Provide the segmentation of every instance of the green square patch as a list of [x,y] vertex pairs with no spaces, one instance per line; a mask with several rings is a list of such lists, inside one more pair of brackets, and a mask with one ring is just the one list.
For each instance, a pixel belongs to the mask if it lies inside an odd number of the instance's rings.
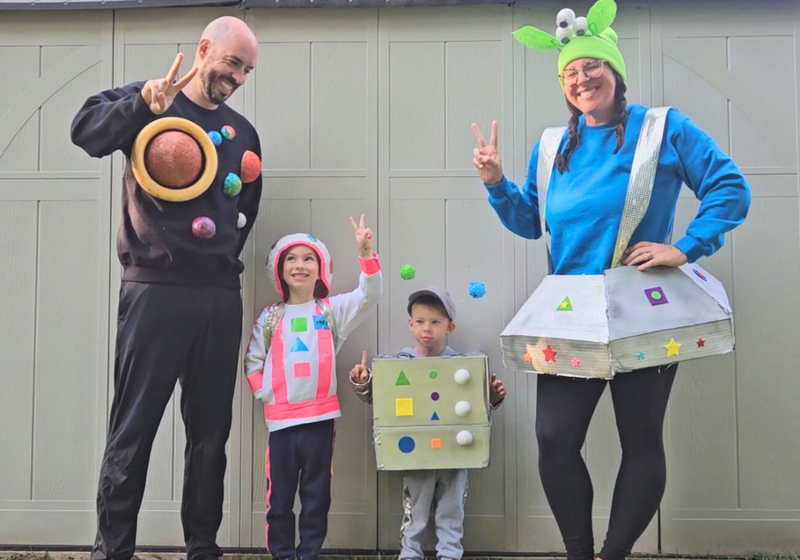
[[301,332],[307,332],[307,317],[296,317],[291,320],[291,328],[292,332],[296,333]]

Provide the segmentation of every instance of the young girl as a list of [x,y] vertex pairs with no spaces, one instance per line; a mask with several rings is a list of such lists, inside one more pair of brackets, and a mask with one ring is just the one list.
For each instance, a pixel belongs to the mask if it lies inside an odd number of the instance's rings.
[[[272,247],[267,264],[269,277],[273,282],[282,301],[265,309],[255,323],[245,359],[245,369],[250,387],[256,398],[264,402],[264,412],[269,434],[266,458],[267,493],[266,500],[266,545],[275,560],[317,559],[327,532],[327,518],[331,500],[331,474],[334,434],[334,419],[340,417],[335,366],[336,351],[377,303],[382,291],[382,277],[377,256],[372,250],[372,233],[361,216],[359,225],[350,217],[360,255],[361,273],[358,286],[354,291],[329,298],[333,266],[328,250],[322,242],[309,234],[294,234],[283,237]],[[298,485],[302,508],[299,525],[300,543],[295,548],[295,519],[293,507]]]

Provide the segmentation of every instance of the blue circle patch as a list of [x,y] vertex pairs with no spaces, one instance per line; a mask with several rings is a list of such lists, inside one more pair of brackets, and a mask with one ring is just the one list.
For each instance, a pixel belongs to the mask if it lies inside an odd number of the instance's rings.
[[404,436],[398,441],[398,446],[401,452],[406,453],[411,453],[415,448],[415,442],[413,438],[408,436]]

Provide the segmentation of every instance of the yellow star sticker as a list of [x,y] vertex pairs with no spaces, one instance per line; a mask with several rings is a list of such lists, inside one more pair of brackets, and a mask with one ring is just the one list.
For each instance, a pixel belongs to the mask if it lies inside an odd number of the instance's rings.
[[667,357],[675,356],[679,356],[679,350],[682,345],[681,343],[677,343],[672,337],[670,341],[667,345],[664,345],[664,348],[668,351]]

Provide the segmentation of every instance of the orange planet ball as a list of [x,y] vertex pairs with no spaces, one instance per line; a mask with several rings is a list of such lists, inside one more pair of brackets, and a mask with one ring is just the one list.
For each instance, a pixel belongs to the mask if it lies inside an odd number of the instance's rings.
[[241,162],[241,170],[240,177],[244,183],[249,183],[254,181],[261,176],[262,170],[262,166],[260,158],[252,151],[248,150],[243,155]]
[[155,182],[167,188],[178,189],[184,188],[196,182],[203,170],[203,157],[201,149],[196,140],[186,133],[175,130],[162,132],[154,137],[145,149],[144,160],[148,172]]

